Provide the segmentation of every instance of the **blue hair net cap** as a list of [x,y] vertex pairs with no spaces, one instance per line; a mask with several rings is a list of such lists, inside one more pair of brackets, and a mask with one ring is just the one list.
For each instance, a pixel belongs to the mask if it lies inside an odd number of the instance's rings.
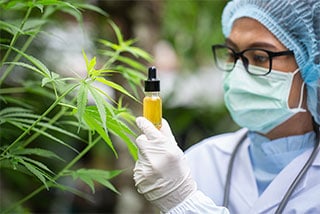
[[247,17],[255,19],[265,26],[281,43],[289,49],[294,51],[295,55],[296,61],[300,69],[301,74],[307,87],[307,98],[308,108],[317,123],[320,124],[320,38],[320,0],[237,0],[233,0],[227,4],[223,12],[222,21],[223,32],[226,37],[228,37],[231,31],[233,23],[236,19],[243,17]]

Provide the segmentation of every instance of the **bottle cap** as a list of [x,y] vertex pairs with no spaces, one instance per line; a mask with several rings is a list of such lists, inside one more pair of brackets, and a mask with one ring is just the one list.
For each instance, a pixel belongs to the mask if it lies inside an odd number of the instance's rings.
[[145,82],[145,92],[156,92],[160,91],[160,80],[156,78],[156,69],[153,65],[152,67],[149,67],[148,72],[148,78]]

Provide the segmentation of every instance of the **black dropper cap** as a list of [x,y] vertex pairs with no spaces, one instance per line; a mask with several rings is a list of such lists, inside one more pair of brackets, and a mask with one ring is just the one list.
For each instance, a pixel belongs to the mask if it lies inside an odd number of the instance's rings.
[[148,72],[148,78],[145,82],[145,92],[156,92],[160,91],[160,79],[159,81],[156,77],[156,69],[153,65],[152,67],[149,67]]

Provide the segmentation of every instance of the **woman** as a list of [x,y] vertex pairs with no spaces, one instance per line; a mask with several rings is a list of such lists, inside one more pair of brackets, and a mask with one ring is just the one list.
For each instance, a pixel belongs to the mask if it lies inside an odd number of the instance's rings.
[[223,79],[226,105],[236,123],[245,128],[233,133],[229,133],[209,138],[193,146],[184,155],[177,145],[166,121],[163,121],[163,126],[159,131],[143,117],[137,118],[137,124],[143,133],[136,140],[139,151],[139,157],[134,170],[134,179],[139,192],[164,212],[173,213],[314,213],[320,212],[320,156],[319,152],[320,96],[320,2],[316,0],[235,0],[228,3],[223,13],[222,20],[223,31],[226,37],[225,44],[212,46],[216,64],[222,70],[226,71]]

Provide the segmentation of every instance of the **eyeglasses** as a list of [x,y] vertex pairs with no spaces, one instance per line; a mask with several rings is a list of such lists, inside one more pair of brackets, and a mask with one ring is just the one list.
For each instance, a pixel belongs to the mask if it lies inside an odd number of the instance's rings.
[[[290,50],[278,52],[274,52],[258,48],[252,48],[246,49],[240,52],[237,52],[231,48],[222,44],[212,45],[212,49],[215,63],[218,68],[223,71],[231,72],[233,69],[239,57],[242,61],[246,71],[251,75],[262,76],[266,75],[270,73],[272,68],[272,59],[275,57],[287,55],[294,55],[294,51]],[[266,68],[264,69],[253,69],[254,66],[257,66],[261,68]]]

